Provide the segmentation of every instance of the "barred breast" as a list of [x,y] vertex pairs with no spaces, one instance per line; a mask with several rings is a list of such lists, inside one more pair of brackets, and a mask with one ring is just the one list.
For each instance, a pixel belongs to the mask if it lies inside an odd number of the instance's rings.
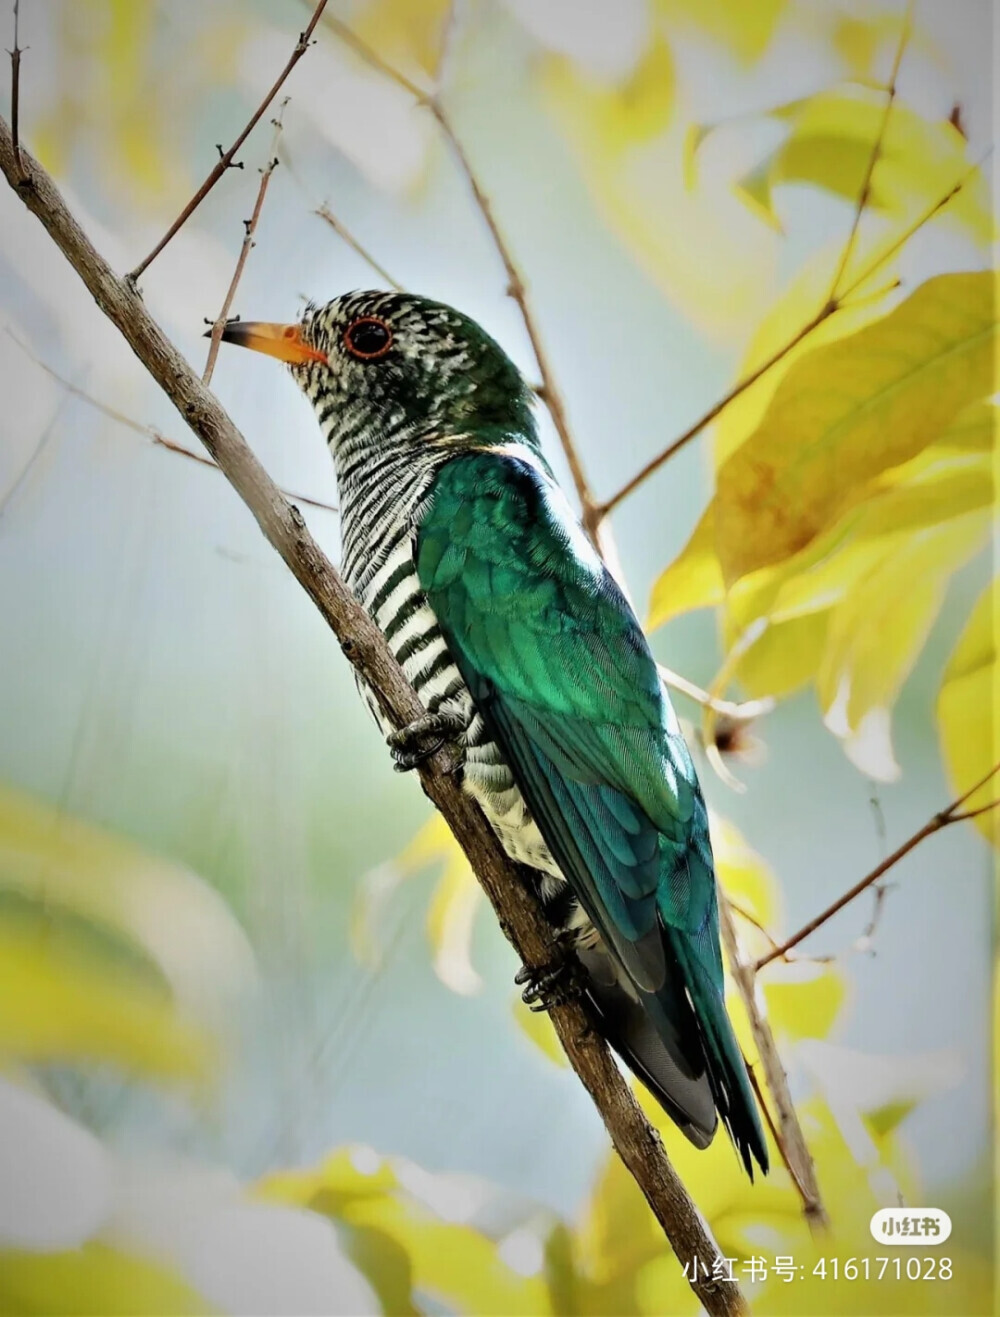
[[[428,713],[457,712],[465,723],[463,785],[478,802],[510,858],[539,870],[549,879],[543,885],[546,897],[563,884],[562,877],[496,744],[489,737],[419,583],[414,556],[415,536],[412,528],[402,525],[388,537],[379,561],[352,586],[360,602],[386,637],[390,648]],[[389,730],[369,689],[359,682],[367,703],[385,733]]]

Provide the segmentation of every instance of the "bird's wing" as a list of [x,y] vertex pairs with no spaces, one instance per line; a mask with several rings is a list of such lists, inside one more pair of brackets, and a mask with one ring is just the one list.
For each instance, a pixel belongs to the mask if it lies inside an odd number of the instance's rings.
[[[638,987],[651,994],[662,988],[667,974],[663,924],[691,936],[707,932],[708,971],[721,988],[711,855],[694,771],[646,641],[628,603],[580,531],[563,496],[533,452],[518,456],[493,450],[463,455],[442,467],[418,535],[417,564],[420,581],[476,703],[506,758],[553,854],[587,912]],[[690,863],[692,844],[704,850],[701,864]]]

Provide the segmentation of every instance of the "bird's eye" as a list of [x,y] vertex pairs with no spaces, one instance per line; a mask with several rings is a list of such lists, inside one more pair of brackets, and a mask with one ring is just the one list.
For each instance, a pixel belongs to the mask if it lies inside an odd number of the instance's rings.
[[393,336],[390,327],[382,320],[372,316],[365,316],[356,320],[347,327],[344,334],[344,341],[347,351],[355,358],[366,361],[379,359],[385,355],[392,346]]

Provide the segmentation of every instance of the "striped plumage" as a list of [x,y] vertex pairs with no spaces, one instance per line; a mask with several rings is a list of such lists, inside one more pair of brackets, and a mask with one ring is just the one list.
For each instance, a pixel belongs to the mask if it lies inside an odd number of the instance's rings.
[[[465,728],[463,780],[512,857],[530,866],[551,920],[572,934],[592,1010],[609,1039],[693,1142],[707,1147],[720,1112],[749,1172],[754,1158],[766,1170],[766,1148],[744,1065],[724,1008],[715,888],[706,812],[688,752],[644,638],[628,604],[581,532],[538,447],[528,390],[508,357],[478,326],[451,308],[406,294],[354,293],[307,311],[299,331],[304,348],[292,372],[312,403],[333,455],[339,490],[345,579],[377,623],[428,712],[460,713]],[[236,342],[252,337],[252,325],[232,335]]]

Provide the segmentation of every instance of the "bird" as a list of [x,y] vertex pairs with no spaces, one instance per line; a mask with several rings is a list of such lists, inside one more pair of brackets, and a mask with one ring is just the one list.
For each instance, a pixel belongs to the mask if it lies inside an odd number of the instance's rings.
[[627,598],[581,527],[542,450],[529,385],[504,350],[476,321],[446,304],[404,292],[356,291],[307,307],[297,324],[230,321],[221,339],[280,359],[310,402],[333,459],[338,488],[344,580],[381,631],[427,713],[407,728],[392,731],[368,687],[358,682],[402,769],[412,768],[450,741],[461,749],[461,780],[542,904],[564,954],[553,965],[517,974],[529,1005],[545,1010],[579,992],[597,1028],[694,1145],[708,1148],[721,1117],[748,1175],[768,1169],[768,1152],[745,1061],[726,1010],[715,875],[707,812],[696,771],[645,635]]

